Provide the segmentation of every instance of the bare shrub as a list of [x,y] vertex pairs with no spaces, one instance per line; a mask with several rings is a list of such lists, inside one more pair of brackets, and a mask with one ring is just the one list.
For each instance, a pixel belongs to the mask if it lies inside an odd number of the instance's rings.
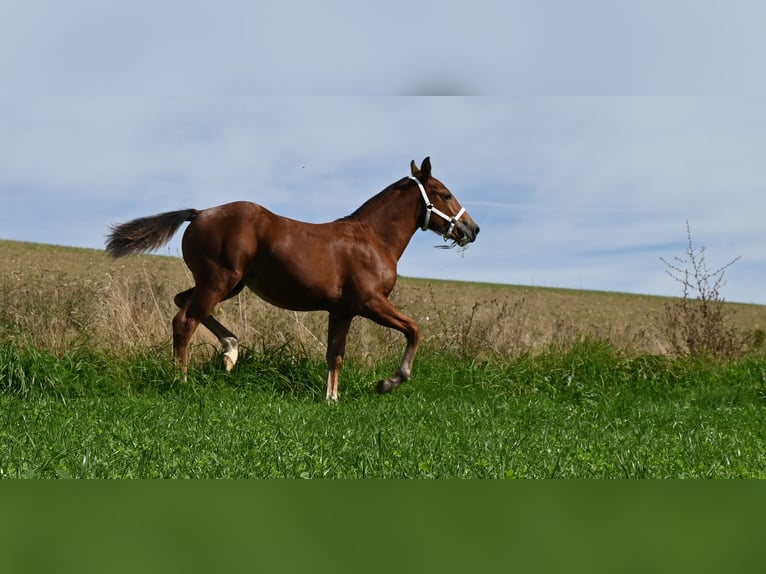
[[744,345],[743,340],[735,329],[727,324],[731,313],[720,293],[725,283],[724,277],[726,270],[741,258],[737,257],[714,271],[709,270],[705,257],[705,247],[694,247],[688,220],[686,224],[688,242],[685,257],[674,257],[673,262],[660,258],[665,265],[667,274],[682,285],[682,298],[678,301],[664,304],[664,331],[674,352],[680,355],[709,355],[720,358],[730,357],[741,353]]

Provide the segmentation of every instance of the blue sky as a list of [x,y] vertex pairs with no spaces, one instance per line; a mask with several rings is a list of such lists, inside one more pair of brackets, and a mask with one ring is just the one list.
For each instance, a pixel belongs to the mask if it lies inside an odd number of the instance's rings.
[[[478,240],[464,255],[430,248],[441,241],[436,235],[418,232],[399,265],[402,275],[669,295],[680,295],[680,286],[667,276],[661,260],[685,253],[687,219],[696,243],[705,246],[711,268],[742,257],[727,273],[725,299],[766,304],[763,212],[766,205],[766,89],[751,62],[763,48],[756,24],[765,11],[751,3],[710,4],[702,11],[687,2],[662,3],[662,19],[654,18],[659,8],[617,10],[608,2],[580,2],[577,10],[553,3],[479,3],[457,14],[432,3],[389,5],[384,13],[348,12],[346,2],[327,2],[321,12],[304,4],[196,3],[123,3],[76,1],[68,3],[11,2],[0,24],[0,67],[7,90],[0,97],[0,238],[100,248],[109,224],[170,209],[208,206],[246,198],[292,218],[321,222],[345,215],[388,184],[407,174],[410,159],[432,158],[434,172],[453,192],[483,228]],[[378,97],[370,94],[493,93],[493,97]],[[178,238],[160,253],[178,254]]]

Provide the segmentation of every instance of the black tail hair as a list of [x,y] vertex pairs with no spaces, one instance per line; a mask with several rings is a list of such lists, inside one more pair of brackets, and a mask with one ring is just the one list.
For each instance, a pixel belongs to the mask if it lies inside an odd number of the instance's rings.
[[116,258],[132,254],[137,254],[152,251],[166,244],[184,222],[193,221],[200,212],[195,209],[186,209],[175,211],[167,212],[152,216],[138,218],[128,222],[116,225],[110,227],[110,233],[107,238],[106,251],[112,256]]

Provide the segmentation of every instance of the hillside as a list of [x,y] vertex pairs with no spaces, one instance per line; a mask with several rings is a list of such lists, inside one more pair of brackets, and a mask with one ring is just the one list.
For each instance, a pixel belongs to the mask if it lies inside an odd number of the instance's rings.
[[[87,340],[118,349],[142,345],[170,345],[170,320],[174,314],[173,295],[191,285],[191,278],[181,259],[164,256],[141,256],[112,260],[103,251],[7,241],[0,241],[0,339],[19,338],[58,351]],[[666,353],[669,345],[662,329],[665,305],[674,299],[627,294],[402,278],[391,298],[422,325],[426,346],[479,354],[532,352],[554,343],[566,344],[584,335],[606,340],[618,347],[641,353]],[[324,354],[325,316],[321,313],[299,313],[275,309],[247,291],[217,309],[222,321],[238,334],[244,346],[298,344],[308,353]],[[350,355],[372,359],[390,353],[398,355],[403,348],[400,336],[359,318],[353,324],[348,350]],[[747,335],[766,328],[766,306],[730,304],[730,323]],[[200,335],[197,342],[212,342],[211,337]]]

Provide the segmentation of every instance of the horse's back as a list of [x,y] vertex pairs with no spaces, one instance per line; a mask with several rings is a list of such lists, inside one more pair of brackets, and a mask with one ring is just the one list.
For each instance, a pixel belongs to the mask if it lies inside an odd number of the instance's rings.
[[197,217],[197,223],[202,222],[206,222],[212,225],[216,225],[246,220],[252,220],[268,210],[256,203],[248,201],[236,201],[208,208],[200,211]]

